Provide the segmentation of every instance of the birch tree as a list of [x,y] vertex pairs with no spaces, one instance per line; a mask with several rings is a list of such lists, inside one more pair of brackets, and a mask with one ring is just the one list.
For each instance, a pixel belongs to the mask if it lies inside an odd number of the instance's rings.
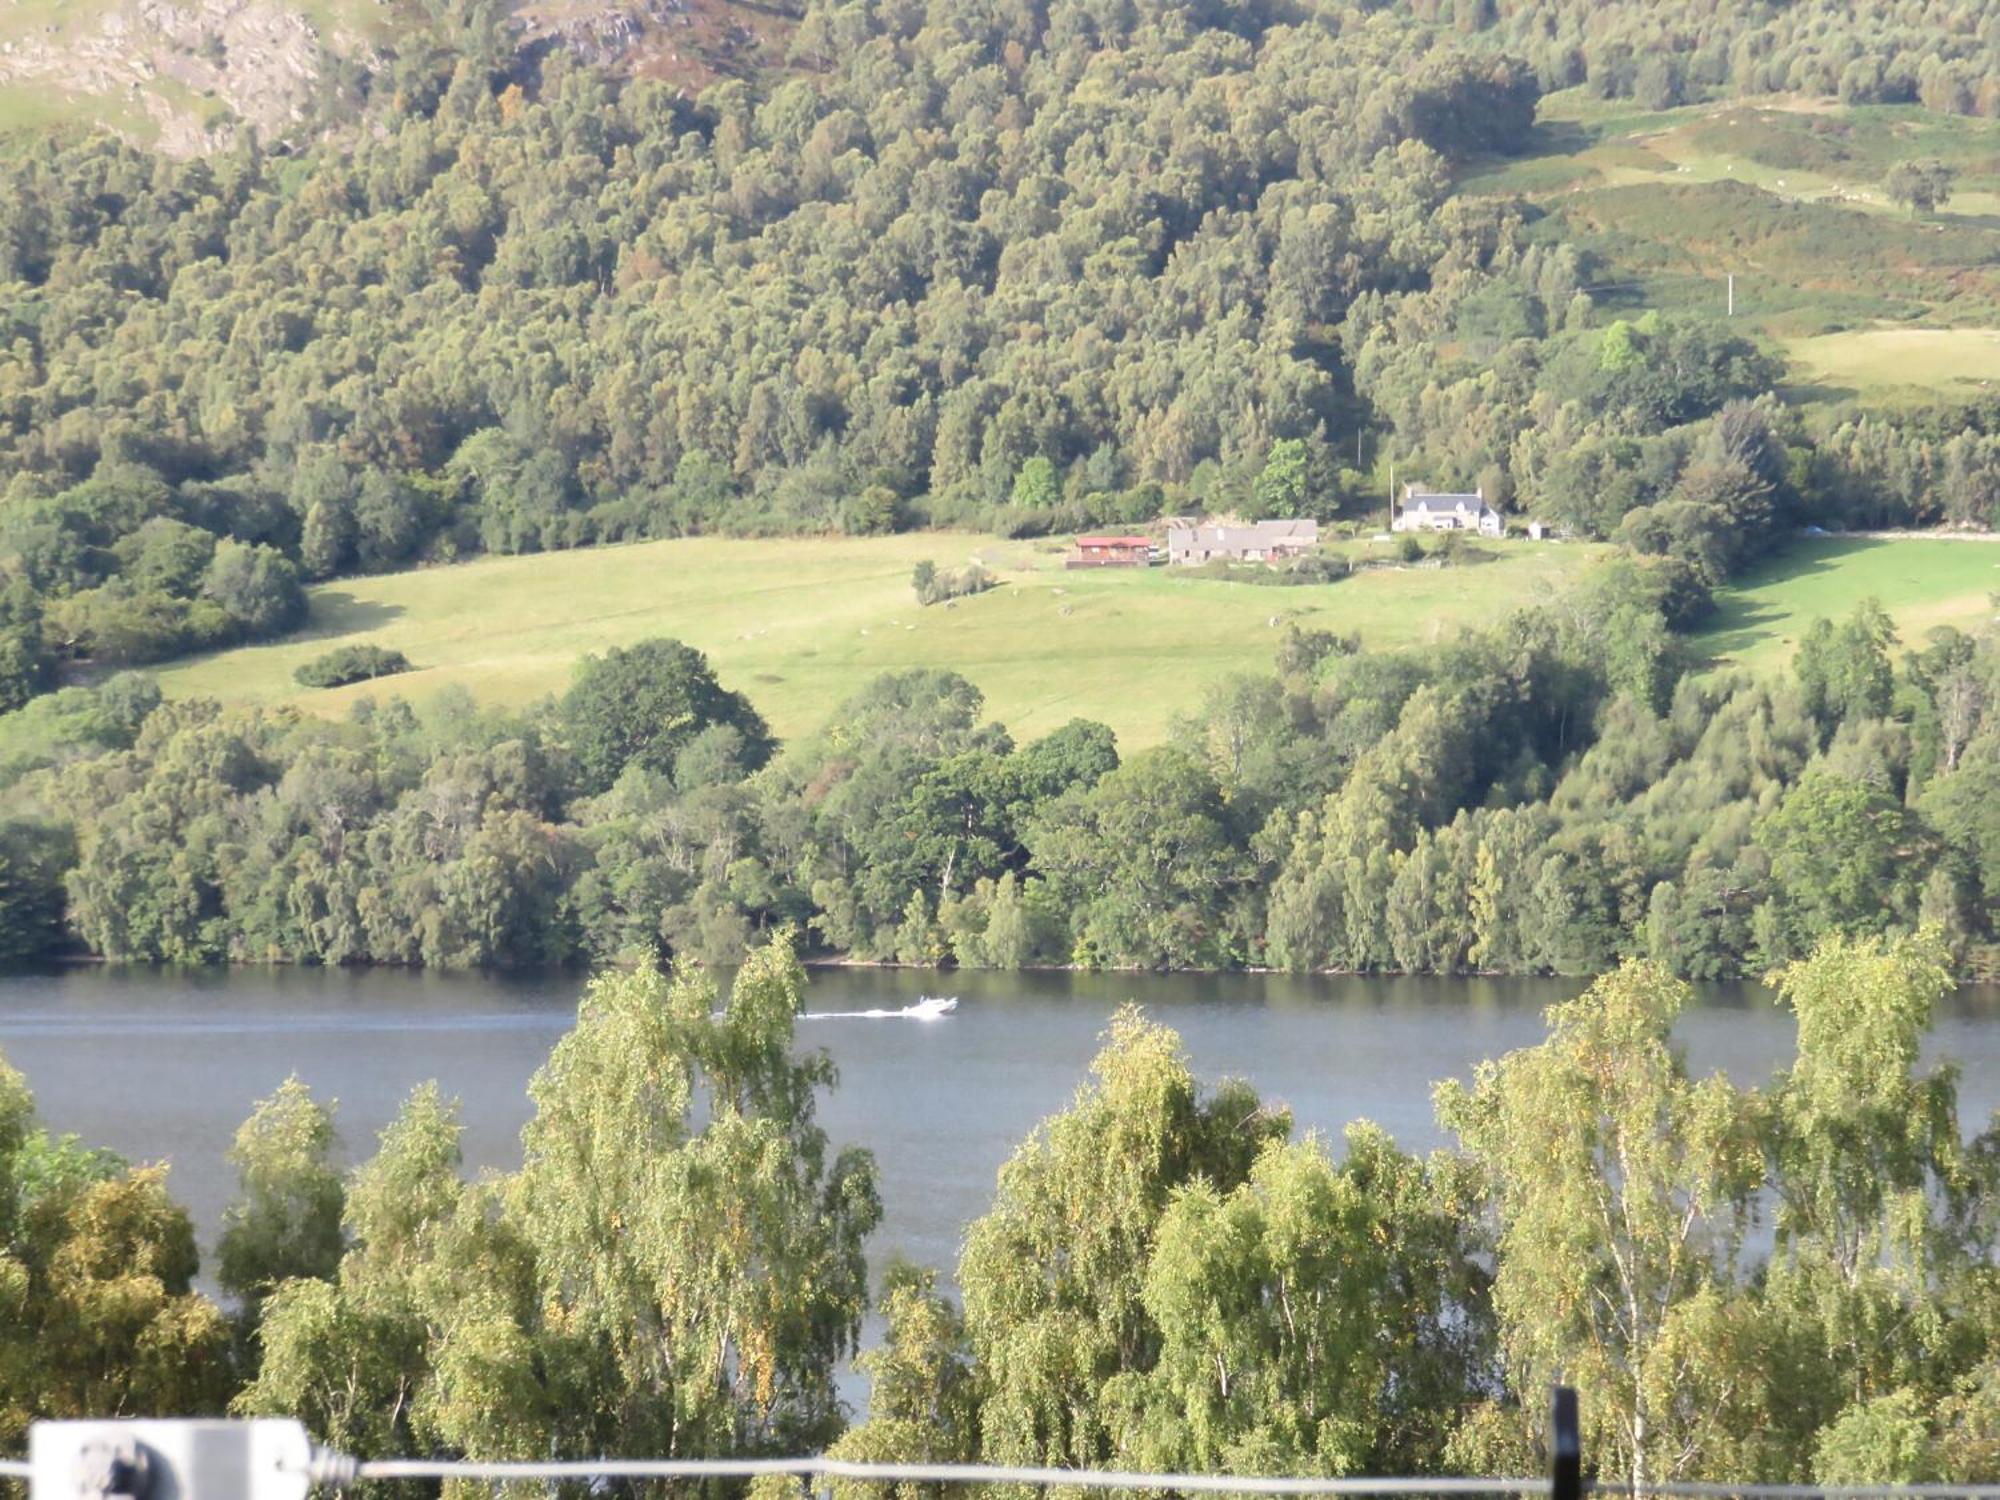
[[1966,1151],[1958,1118],[1956,1069],[1947,1064],[1919,1073],[1920,1049],[1952,980],[1936,933],[1900,938],[1829,939],[1810,956],[1773,976],[1778,998],[1798,1018],[1797,1060],[1774,1084],[1770,1142],[1776,1244],[1767,1296],[1809,1330],[1812,1353],[1806,1387],[1825,1403],[1817,1416],[1828,1422],[1843,1405],[1854,1411],[1911,1384],[1937,1391],[1949,1382],[1953,1344],[1963,1346],[1963,1333],[1948,1326],[1962,1279],[1982,1263],[1978,1214],[1990,1197],[1992,1165],[1985,1154]]
[[1508,1379],[1524,1410],[1540,1414],[1546,1386],[1559,1379],[1579,1388],[1587,1442],[1608,1475],[1628,1476],[1638,1490],[1695,1471],[1720,1418],[1703,1387],[1704,1339],[1686,1336],[1735,1294],[1733,1268],[1762,1163],[1751,1100],[1719,1075],[1695,1082],[1670,1043],[1669,1031],[1691,992],[1657,965],[1635,960],[1602,977],[1579,998],[1550,1008],[1548,1039],[1481,1066],[1470,1089],[1448,1083],[1439,1093],[1439,1113],[1486,1176],[1499,1247],[1494,1297]]
[[960,1266],[968,1334],[982,1382],[979,1416],[983,1457],[990,1462],[1102,1466],[1117,1453],[1105,1389],[1118,1377],[1150,1373],[1160,1355],[1161,1334],[1145,1305],[1145,1278],[1163,1214],[1174,1191],[1200,1177],[1226,1193],[1245,1180],[1260,1148],[1287,1133],[1288,1117],[1265,1110],[1248,1087],[1233,1084],[1202,1098],[1176,1035],[1128,1007],[1119,1013],[1092,1067],[1093,1078],[1067,1110],[1044,1122],[1002,1169],[995,1204],[969,1231]]
[[520,1172],[470,1185],[459,1178],[456,1110],[421,1090],[350,1188],[348,1225],[354,1241],[334,1281],[294,1278],[274,1291],[265,1319],[263,1368],[240,1404],[246,1411],[303,1413],[318,1433],[366,1456],[413,1445],[484,1458],[625,1453],[693,1457],[818,1450],[843,1424],[834,1372],[855,1347],[867,1294],[863,1242],[881,1216],[872,1161],[864,1151],[833,1152],[815,1119],[816,1095],[835,1078],[825,1053],[790,1054],[805,979],[788,934],[747,955],[726,1000],[700,968],[602,975],[589,986],[574,1027],[534,1077]]
[[340,1174],[329,1162],[335,1139],[333,1105],[319,1103],[302,1081],[293,1075],[259,1104],[237,1134],[229,1155],[239,1174],[239,1197],[226,1211],[218,1251],[218,1282],[240,1300],[245,1326],[254,1326],[262,1299],[283,1280],[294,1276],[331,1277],[341,1259],[343,1190]]

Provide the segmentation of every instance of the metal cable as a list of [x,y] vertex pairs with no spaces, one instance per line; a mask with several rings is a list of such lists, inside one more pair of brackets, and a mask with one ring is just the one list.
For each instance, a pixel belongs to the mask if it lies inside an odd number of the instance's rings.
[[[340,1456],[317,1450],[333,1467],[315,1466],[313,1481],[338,1486],[346,1480],[461,1479],[512,1482],[618,1479],[751,1478],[770,1474],[876,1482],[1005,1484],[1209,1493],[1327,1496],[1507,1496],[1547,1494],[1548,1478],[1419,1477],[1415,1476],[1315,1478],[1154,1473],[1018,1466],[862,1463],[825,1458],[709,1460],[589,1459],[521,1462],[414,1459],[340,1461]],[[1644,1494],[1664,1500],[2000,1500],[2000,1485],[1907,1484],[1836,1485],[1663,1481],[1646,1484]],[[1630,1481],[1585,1481],[1585,1493],[1600,1497],[1635,1495]],[[25,1460],[0,1458],[0,1479],[29,1480],[33,1467]]]
[[[1210,1493],[1351,1496],[1459,1495],[1543,1495],[1550,1489],[1547,1478],[1387,1477],[1297,1478],[1240,1475],[1196,1475],[1016,1466],[861,1463],[822,1458],[758,1460],[588,1460],[505,1462],[392,1459],[360,1462],[356,1471],[358,1479],[458,1478],[504,1482],[538,1482],[587,1479],[747,1478],[775,1474],[879,1482],[1006,1484]],[[1657,1482],[1646,1485],[1644,1494],[1668,1500],[1935,1500],[2000,1500],[2000,1485],[1905,1484],[1842,1485]],[[1586,1482],[1586,1492],[1600,1496],[1634,1495],[1630,1481]]]
[[1286,1478],[1243,1475],[1190,1475],[1015,1466],[861,1463],[822,1458],[762,1460],[596,1460],[492,1462],[440,1460],[375,1460],[358,1464],[359,1479],[461,1478],[500,1481],[552,1481],[600,1478],[655,1479],[789,1475],[881,1482],[1026,1484],[1101,1489],[1165,1490],[1190,1492],[1357,1496],[1406,1495],[1523,1495],[1547,1493],[1548,1479],[1413,1477]]
[[[1882,1497],[1896,1497],[1900,1500],[1921,1500],[1925,1497],[1953,1497],[1957,1500],[2000,1500],[2000,1485],[1922,1483],[1859,1485],[1769,1484],[1741,1484],[1666,1481],[1646,1484],[1644,1495],[1689,1500],[1878,1500]],[[1597,1481],[1592,1487],[1594,1494],[1606,1496],[1630,1496],[1637,1492],[1629,1481]]]

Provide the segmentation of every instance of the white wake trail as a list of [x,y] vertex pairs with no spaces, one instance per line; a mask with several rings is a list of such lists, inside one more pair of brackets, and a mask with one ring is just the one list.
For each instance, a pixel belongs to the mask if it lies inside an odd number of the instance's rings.
[[839,1012],[806,1012],[801,1015],[801,1020],[868,1019],[899,1019],[923,1021],[939,1020],[950,1014],[957,1008],[957,997],[922,997],[917,1003],[898,1009],[881,1008]]

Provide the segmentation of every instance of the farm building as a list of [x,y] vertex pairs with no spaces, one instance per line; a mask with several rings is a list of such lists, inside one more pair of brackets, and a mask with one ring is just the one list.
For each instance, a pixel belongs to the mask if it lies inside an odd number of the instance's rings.
[[1212,561],[1274,562],[1307,554],[1318,545],[1318,522],[1310,519],[1296,520],[1266,520],[1244,525],[1174,525],[1168,530],[1168,561],[1175,565],[1197,565]]
[[1422,491],[1413,486],[1406,486],[1402,506],[1392,522],[1394,532],[1442,531],[1475,531],[1490,538],[1504,535],[1504,524],[1498,512],[1485,503],[1482,488],[1470,493],[1445,493]]
[[1098,535],[1076,537],[1076,553],[1065,562],[1068,567],[1144,567],[1151,565],[1153,548],[1152,538],[1142,535]]

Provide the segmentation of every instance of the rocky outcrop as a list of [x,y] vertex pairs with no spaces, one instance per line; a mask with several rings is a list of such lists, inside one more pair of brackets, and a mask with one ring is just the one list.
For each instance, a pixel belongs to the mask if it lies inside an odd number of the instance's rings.
[[607,3],[603,0],[550,0],[546,3],[524,5],[515,16],[524,45],[556,45],[586,61],[602,64],[620,62],[651,42],[658,29],[690,20],[688,0],[624,0],[620,3]]
[[156,123],[160,148],[181,155],[214,149],[247,123],[269,138],[281,135],[304,116],[329,46],[348,52],[361,46],[354,36],[325,37],[293,6],[273,0],[114,0],[63,7],[57,21],[0,42],[0,79],[44,87],[78,99],[104,101],[104,113],[114,124],[140,113]]

